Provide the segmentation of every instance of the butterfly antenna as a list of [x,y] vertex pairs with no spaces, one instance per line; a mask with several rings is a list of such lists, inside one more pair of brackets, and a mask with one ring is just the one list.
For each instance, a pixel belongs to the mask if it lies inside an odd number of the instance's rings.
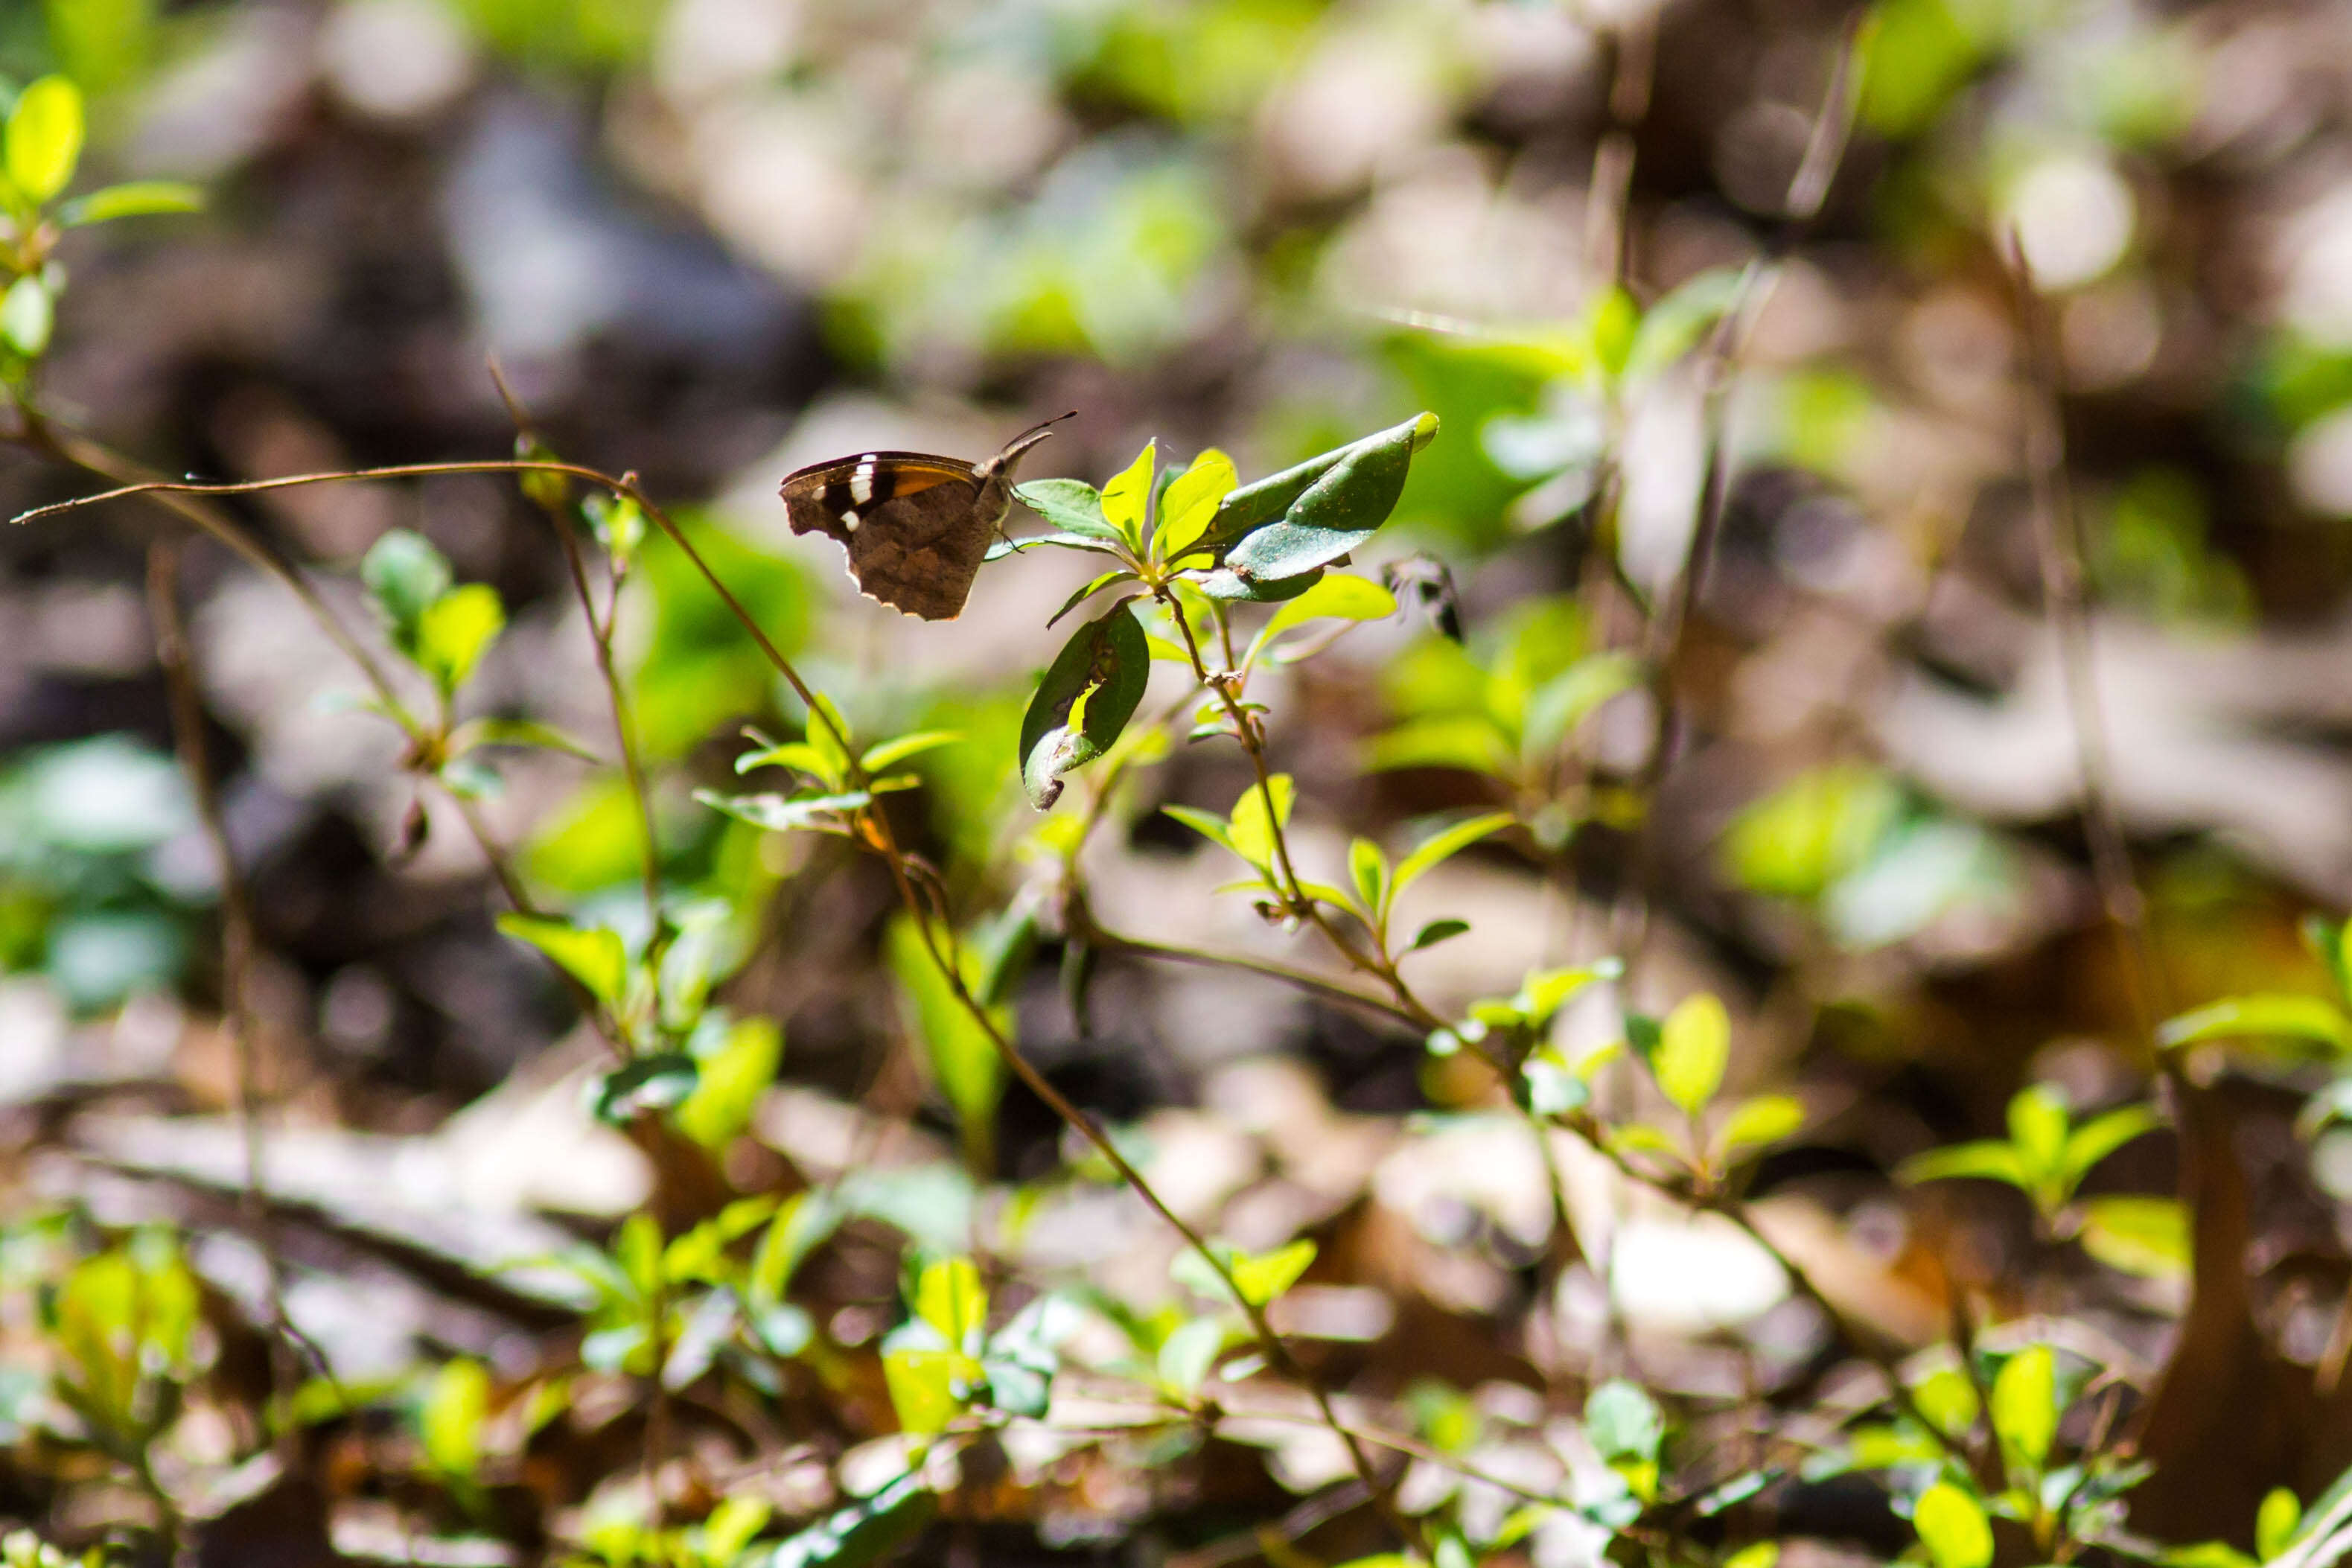
[[1006,469],[1028,449],[1049,437],[1055,425],[1076,416],[1078,411],[1074,410],[1034,426],[1011,440],[992,461],[992,466]]

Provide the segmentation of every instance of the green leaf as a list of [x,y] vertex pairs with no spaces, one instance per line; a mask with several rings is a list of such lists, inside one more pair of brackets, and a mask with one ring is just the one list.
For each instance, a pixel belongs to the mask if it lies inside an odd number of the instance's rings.
[[1121,542],[1120,531],[1106,518],[1101,496],[1092,486],[1076,479],[1056,478],[1030,481],[1014,487],[1014,496],[1055,528],[1088,540]]
[[971,1260],[959,1258],[931,1262],[919,1270],[911,1303],[916,1315],[935,1329],[949,1346],[975,1354],[983,1337],[989,1296]]
[[[929,947],[911,917],[902,913],[890,922],[887,941],[888,957],[923,1059],[954,1114],[970,1167],[982,1172],[992,1165],[996,1119],[1006,1068],[987,1028],[964,1006],[931,956]],[[958,943],[966,990],[978,995],[982,958],[966,943]],[[984,1007],[985,1016],[996,1030],[1010,1039],[1014,1021],[1009,1007]]]
[[1159,525],[1153,546],[1160,560],[1168,563],[1180,560],[1206,531],[1214,516],[1217,505],[1238,483],[1237,472],[1229,456],[1212,447],[1200,453],[1186,470],[1173,479],[1160,498]]
[[176,181],[136,181],[110,185],[62,204],[56,214],[60,224],[69,228],[136,216],[194,213],[202,210],[205,204],[203,191],[193,185]]
[[470,584],[443,594],[425,608],[416,623],[414,658],[445,693],[452,692],[469,677],[483,653],[505,627],[505,609],[495,589],[485,584]]
[[9,183],[31,204],[47,203],[68,184],[79,161],[84,135],[81,93],[68,79],[54,75],[37,79],[21,92],[7,120],[5,136],[5,165]]
[[1103,516],[1129,549],[1139,555],[1143,553],[1143,531],[1147,504],[1152,489],[1156,459],[1156,440],[1149,441],[1130,465],[1105,487],[1099,499]]
[[1120,568],[1100,574],[1074,592],[1046,622],[1048,629],[1094,594],[1117,584],[1139,580],[1134,572]]
[[1233,1341],[1234,1326],[1229,1314],[1206,1314],[1183,1322],[1161,1342],[1156,1357],[1156,1372],[1160,1382],[1188,1399],[1196,1394],[1222,1353]]
[[1748,1099],[1736,1107],[1717,1132],[1714,1140],[1719,1157],[1728,1158],[1746,1149],[1767,1147],[1796,1133],[1803,1125],[1806,1114],[1802,1102],[1786,1095],[1768,1095]]
[[1331,471],[1366,448],[1389,448],[1402,446],[1407,458],[1436,436],[1437,416],[1424,412],[1413,420],[1313,458],[1294,467],[1231,491],[1222,500],[1210,529],[1199,543],[1215,554],[1227,554],[1246,538],[1284,518]]
[[1895,1172],[1898,1180],[1909,1184],[1948,1179],[1984,1179],[2000,1182],[2028,1191],[2033,1182],[2011,1143],[1990,1141],[1977,1141],[1927,1152],[1905,1161]]
[[2121,1195],[2087,1199],[2079,1205],[2081,1221],[2077,1237],[2086,1253],[2107,1267],[2137,1277],[2160,1279],[2184,1279],[2193,1265],[2192,1236],[2188,1215],[2178,1200],[2164,1197]]
[[1389,867],[1385,857],[1378,846],[1368,839],[1360,837],[1352,839],[1349,849],[1349,868],[1351,880],[1361,910],[1377,921],[1384,906],[1389,878]]
[[1398,605],[1392,594],[1380,584],[1360,576],[1328,573],[1299,596],[1288,601],[1271,617],[1256,640],[1261,646],[1281,633],[1316,618],[1337,618],[1359,622],[1382,619],[1396,614]]
[[1318,1250],[1311,1239],[1300,1238],[1265,1254],[1236,1254],[1230,1265],[1236,1288],[1251,1305],[1265,1306],[1285,1293],[1311,1265]]
[[1584,1419],[1588,1436],[1602,1459],[1613,1465],[1627,1461],[1654,1463],[1659,1456],[1664,1431],[1664,1416],[1652,1396],[1636,1384],[1619,1379],[1604,1383],[1591,1392],[1585,1405]]
[[1522,725],[1523,748],[1531,758],[1548,757],[1583,721],[1609,700],[1641,685],[1641,667],[1637,659],[1621,652],[1607,652],[1583,658],[1538,689],[1527,700]]
[[693,1091],[677,1105],[673,1119],[679,1131],[707,1150],[719,1151],[749,1125],[759,1100],[773,1080],[781,1064],[783,1044],[782,1031],[772,1019],[750,1016],[733,1023],[718,1051],[698,1059],[698,1073]]
[[620,935],[608,928],[582,929],[558,919],[504,913],[497,917],[496,927],[504,934],[536,947],[581,983],[591,994],[608,1006],[617,1006],[625,994],[627,973],[626,952]]
[[1627,364],[1639,323],[1639,309],[1627,289],[1613,284],[1596,294],[1588,305],[1580,325],[1595,363],[1612,378],[1622,377]]
[[2352,1050],[2352,1021],[2340,1007],[2320,997],[2286,994],[2258,994],[2228,998],[2170,1019],[2158,1029],[2159,1044],[2175,1048],[2218,1038],[2277,1038],[2314,1046],[2336,1054]]
[[1912,1385],[1912,1402],[1921,1415],[1945,1436],[1958,1440],[1971,1429],[1980,1412],[1980,1403],[1975,1386],[1964,1370],[1957,1365],[1947,1365],[1927,1374]]
[[937,1497],[924,1486],[920,1467],[897,1478],[862,1501],[838,1510],[766,1552],[756,1552],[735,1564],[733,1568],[866,1568],[910,1539],[937,1513]]
[[1739,295],[1742,273],[1736,268],[1716,268],[1697,274],[1653,304],[1643,316],[1626,354],[1622,378],[1629,385],[1640,385],[1684,357],[1730,308]]
[[1472,929],[1468,921],[1456,918],[1440,918],[1423,925],[1399,955],[1418,952],[1467,932]]
[[2162,1116],[2152,1105],[2135,1105],[2107,1112],[2074,1130],[2066,1138],[2058,1163],[2063,1188],[2068,1194],[2091,1169],[2124,1145],[2164,1125]]
[[362,560],[360,576],[388,626],[394,645],[406,654],[416,647],[417,627],[427,608],[452,587],[453,574],[446,558],[421,535],[404,529],[394,529],[380,537]]
[[2294,1542],[2304,1513],[2299,1500],[2292,1489],[2282,1487],[2274,1489],[2263,1497],[2258,1510],[2255,1527],[2255,1541],[2258,1556],[2265,1560],[2274,1558],[2284,1552]]
[[969,1386],[980,1374],[976,1360],[958,1351],[940,1349],[886,1349],[882,1357],[887,1388],[903,1431],[925,1436],[940,1433],[962,1412],[966,1402],[958,1385]]
[[1412,720],[1371,741],[1366,750],[1366,767],[1373,772],[1418,767],[1452,767],[1501,777],[1510,771],[1513,759],[1509,742],[1491,719],[1482,715],[1457,713]]
[[[1247,582],[1286,581],[1329,565],[1369,540],[1391,512],[1401,496],[1413,454],[1435,435],[1436,416],[1427,414],[1347,447],[1271,520],[1255,527],[1223,553],[1223,566]],[[1226,510],[1222,507],[1214,535],[1225,532]],[[1238,489],[1225,499],[1228,506],[1246,492]]]
[[1989,1403],[1993,1428],[2012,1461],[2037,1474],[2048,1458],[2060,1416],[2054,1353],[2046,1344],[2033,1344],[2011,1355],[1995,1377]]
[[1914,1525],[1936,1568],[1990,1568],[1994,1546],[1990,1522],[1982,1506],[1972,1494],[1948,1481],[1938,1481],[1920,1496],[1914,1513]]
[[420,1443],[429,1463],[445,1475],[471,1481],[478,1470],[482,1456],[481,1436],[491,1387],[488,1372],[479,1362],[461,1357],[442,1365],[433,1377],[418,1412]]
[[861,759],[861,764],[869,773],[880,772],[920,753],[956,742],[963,738],[961,731],[934,730],[910,733],[879,743],[866,751]]
[[28,359],[43,354],[51,339],[54,323],[54,307],[50,292],[40,276],[29,273],[16,279],[0,299],[0,337],[5,337],[8,344]]
[[[1270,872],[1276,861],[1276,828],[1287,826],[1295,797],[1295,783],[1289,774],[1276,773],[1268,777],[1263,789],[1254,784],[1246,789],[1233,809],[1229,825],[1230,845],[1234,851],[1256,867]],[[1273,809],[1270,819],[1267,807],[1270,798]]]
[[1118,739],[1141,700],[1149,679],[1150,651],[1141,627],[1125,603],[1076,631],[1045,675],[1024,713],[1020,742],[1021,773],[1034,807],[1048,810],[1063,791],[1062,776],[1103,754]]
[[1200,833],[1213,842],[1235,854],[1240,853],[1228,831],[1225,821],[1213,813],[1180,805],[1167,805],[1160,808],[1165,815]]
[[2069,1126],[2067,1103],[2058,1090],[2048,1085],[2034,1083],[2011,1098],[2006,1110],[2011,1140],[2021,1165],[2037,1187],[2054,1180],[2062,1171]]
[[[1264,1254],[1249,1254],[1223,1242],[1210,1242],[1210,1248],[1230,1274],[1243,1299],[1252,1305],[1264,1306],[1288,1289],[1311,1264],[1318,1251],[1313,1241],[1302,1238]],[[1213,1300],[1233,1301],[1233,1293],[1213,1266],[1195,1249],[1180,1252],[1170,1266],[1171,1277],[1194,1292]]]
[[1648,1064],[1664,1095],[1690,1117],[1698,1117],[1720,1086],[1729,1056],[1730,1025],[1725,1005],[1711,994],[1698,993],[1679,1003],[1664,1021],[1659,1040]]
[[1514,819],[1509,813],[1491,813],[1463,821],[1433,836],[1403,858],[1397,866],[1393,880],[1394,894],[1401,895],[1414,880],[1468,847],[1511,825]]
[[592,763],[602,761],[593,752],[553,725],[528,719],[488,717],[467,721],[451,732],[447,748],[452,755],[460,755],[478,747],[491,746],[534,747],[555,751]]
[[864,791],[789,796],[770,793],[729,796],[708,790],[696,790],[693,797],[703,805],[753,826],[776,832],[833,827],[831,819],[870,805],[872,793]]
[[641,1111],[670,1110],[689,1099],[699,1083],[699,1065],[687,1053],[673,1050],[655,1052],[631,1058],[595,1079],[593,1109],[597,1119],[612,1126],[625,1126]]

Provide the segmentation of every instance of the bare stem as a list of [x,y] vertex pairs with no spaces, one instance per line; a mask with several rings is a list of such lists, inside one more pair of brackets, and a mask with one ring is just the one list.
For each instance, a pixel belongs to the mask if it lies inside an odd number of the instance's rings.
[[271,1382],[268,1420],[281,1468],[291,1469],[297,1436],[288,1413],[299,1370],[285,1303],[285,1268],[276,1225],[264,1196],[264,1156],[256,1020],[251,1010],[250,971],[257,946],[249,902],[236,865],[217,785],[206,754],[202,699],[179,595],[179,542],[168,537],[154,540],[149,549],[147,593],[160,665],[165,679],[175,744],[215,867],[222,923],[221,1024],[229,1039],[233,1059],[234,1107],[244,1165],[238,1202],[244,1222],[262,1258]]
[[[1784,200],[1782,219],[1763,254],[1748,261],[1698,363],[1705,451],[1701,490],[1689,552],[1675,590],[1643,631],[1643,664],[1649,674],[1654,724],[1650,746],[1634,787],[1647,816],[1654,813],[1658,793],[1678,749],[1680,719],[1674,677],[1685,633],[1701,598],[1721,532],[1729,478],[1727,428],[1728,394],[1750,331],[1780,279],[1788,254],[1819,216],[1851,136],[1859,102],[1858,49],[1864,12],[1858,7],[1848,18],[1822,105]],[[1611,947],[1625,961],[1630,977],[1646,943],[1657,851],[1655,826],[1645,819],[1635,851],[1635,863],[1612,917]]]
[[2152,1036],[2158,1017],[2168,1010],[2166,979],[2153,942],[2116,798],[2113,765],[2095,670],[2094,636],[2088,603],[2083,527],[2068,478],[2063,426],[2058,405],[2058,370],[2046,314],[2014,231],[2004,236],[2004,254],[2031,380],[2024,415],[2023,456],[2032,492],[2031,509],[2045,609],[2055,635],[2082,788],[2081,817],[2095,880],[2106,915],[2117,932],[2130,1001],[2142,1037]]

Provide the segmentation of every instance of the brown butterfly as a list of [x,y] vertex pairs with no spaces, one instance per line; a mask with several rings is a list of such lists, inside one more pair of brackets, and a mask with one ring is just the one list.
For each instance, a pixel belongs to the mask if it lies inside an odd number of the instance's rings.
[[792,473],[780,488],[793,533],[825,533],[846,547],[848,571],[865,596],[928,620],[953,619],[961,612],[985,552],[1010,509],[1013,469],[1026,450],[1051,434],[1051,426],[1075,412],[1031,427],[1006,444],[994,457],[976,465],[948,457],[898,451],[869,452],[812,465]]

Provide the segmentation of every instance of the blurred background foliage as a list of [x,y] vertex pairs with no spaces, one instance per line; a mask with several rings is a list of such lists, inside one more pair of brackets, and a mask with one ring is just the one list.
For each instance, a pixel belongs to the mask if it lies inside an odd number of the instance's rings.
[[[1655,874],[1664,1001],[1700,984],[1738,996],[1747,1079],[1794,1073],[1837,1112],[1782,1174],[1892,1165],[1934,1139],[1985,1130],[2037,1074],[2110,1098],[2149,1061],[2096,911],[2062,684],[2043,626],[2023,434],[2036,400],[2002,258],[2011,236],[2045,302],[2097,617],[2113,773],[2179,1005],[2322,984],[2295,921],[2352,901],[2352,11],[2285,0],[1875,0],[1864,7],[1857,129],[1814,223],[1783,215],[1851,11],[1828,0],[24,0],[0,8],[0,77],[68,76],[90,103],[89,178],[194,181],[209,207],[71,236],[43,404],[159,469],[219,478],[506,453],[515,432],[484,363],[494,355],[551,447],[669,495],[721,576],[867,737],[945,726],[962,739],[917,760],[923,841],[953,900],[992,908],[1055,847],[1021,800],[1013,738],[1069,572],[1026,557],[992,567],[954,626],[901,625],[844,584],[831,549],[787,536],[774,485],[799,464],[877,447],[982,454],[1037,416],[1081,410],[1031,468],[1103,479],[1154,434],[1179,454],[1219,445],[1256,476],[1428,408],[1443,422],[1364,569],[1421,555],[1451,572],[1465,637],[1405,616],[1284,677],[1276,752],[1331,828],[1379,837],[1436,810],[1507,806],[1530,829],[1454,895],[1488,941],[1429,983],[1443,998],[1508,994],[1521,960],[1591,961],[1630,877]],[[272,1100],[295,1121],[415,1131],[498,1084],[572,1027],[563,994],[490,927],[490,879],[440,803],[404,847],[415,794],[382,732],[332,701],[352,680],[272,584],[211,552],[190,559],[199,663],[232,839],[253,883]],[[175,1075],[198,1107],[227,1101],[204,1024],[220,1005],[215,879],[179,772],[139,585],[152,521],[123,509],[0,533],[0,1058],[8,1094],[118,1073]],[[782,1075],[949,1129],[984,1101],[1002,1134],[963,1152],[982,1176],[1050,1165],[1056,1129],[1018,1092],[908,1074],[893,1041],[945,1028],[893,973],[887,888],[696,806],[748,724],[796,726],[798,707],[672,548],[652,540],[616,590],[669,886],[726,900],[748,951],[728,1005],[782,1025]],[[345,578],[389,528],[415,528],[509,606],[472,700],[610,747],[587,645],[544,522],[496,479],[457,476],[260,497],[243,510],[278,549]],[[1044,969],[1008,1005],[1058,1082],[1118,1119],[1198,1100],[1206,1073],[1251,1049],[1307,1060],[1347,1112],[1464,1109],[1481,1092],[1410,1042],[1223,995],[1223,977],[1116,977],[1101,1036],[1078,1036]],[[1674,589],[1704,480],[1706,302],[1761,265],[1778,269],[1727,386],[1728,506],[1675,685],[1689,734],[1652,802],[1638,790],[1654,714],[1628,626]],[[535,889],[621,923],[638,876],[633,805],[615,769],[537,752],[505,762],[489,817]],[[1160,912],[1205,889],[1160,800],[1226,806],[1245,777],[1231,754],[1182,746],[1117,817],[1104,885]],[[74,492],[65,471],[16,450],[0,466],[8,512]],[[2352,1132],[2318,1133],[2321,1190],[2352,1198]],[[2016,1227],[1988,1222],[1963,1271],[1994,1279]],[[1646,809],[1663,847],[1645,873],[1631,848]],[[1220,942],[1274,938],[1202,917]],[[2340,1207],[2315,1226],[2340,1262]]]

